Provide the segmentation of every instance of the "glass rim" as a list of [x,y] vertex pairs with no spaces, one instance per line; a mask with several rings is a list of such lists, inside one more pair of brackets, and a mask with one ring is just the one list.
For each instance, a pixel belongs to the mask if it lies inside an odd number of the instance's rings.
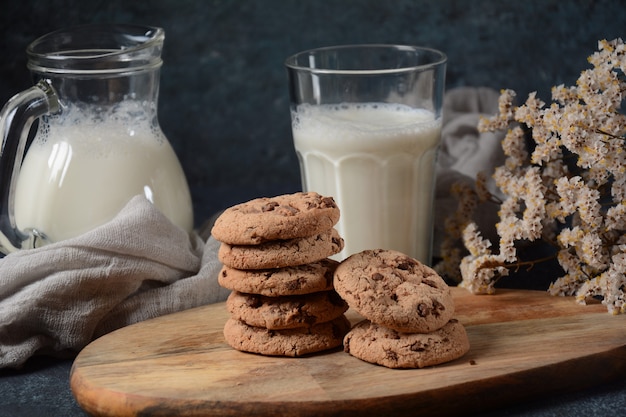
[[[447,62],[447,55],[441,51],[434,48],[419,46],[399,44],[371,43],[369,44],[350,44],[329,46],[309,49],[301,51],[290,56],[285,60],[284,65],[288,68],[294,70],[308,72],[315,74],[359,75],[391,74],[417,71],[421,71],[439,66]],[[410,65],[390,68],[370,69],[341,69],[306,66],[298,63],[298,58],[306,55],[310,55],[317,52],[323,52],[349,50],[354,50],[379,49],[404,51],[423,52],[431,54],[433,58],[430,62],[416,65]]]

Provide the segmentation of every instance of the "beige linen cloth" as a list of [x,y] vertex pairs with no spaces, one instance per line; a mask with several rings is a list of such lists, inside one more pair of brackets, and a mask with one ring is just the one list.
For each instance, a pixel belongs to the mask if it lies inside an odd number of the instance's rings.
[[142,196],[137,196],[109,223],[78,237],[36,249],[15,252],[0,260],[0,367],[18,367],[35,354],[62,356],[74,354],[95,338],[118,328],[147,319],[202,305],[224,300],[229,293],[217,285],[217,274],[221,266],[217,258],[218,242],[211,238],[205,244],[198,235],[190,235],[173,224]]
[[[151,318],[198,306],[225,300],[229,292],[218,286],[217,277],[221,265],[217,259],[218,242],[210,237],[206,243],[197,235],[191,236],[174,225],[143,197],[137,196],[111,222],[78,237],[36,249],[15,252],[0,260],[0,367],[20,367],[31,355],[42,354],[60,356],[73,355],[94,339],[118,328]],[[435,250],[439,242],[445,216],[456,208],[456,201],[448,195],[451,183],[458,180],[469,181],[479,170],[488,169],[500,161],[499,138],[492,135],[479,135],[476,128],[480,115],[496,112],[498,94],[492,90],[479,88],[465,88],[451,91],[446,95],[442,144],[439,157],[437,193],[436,197]]]

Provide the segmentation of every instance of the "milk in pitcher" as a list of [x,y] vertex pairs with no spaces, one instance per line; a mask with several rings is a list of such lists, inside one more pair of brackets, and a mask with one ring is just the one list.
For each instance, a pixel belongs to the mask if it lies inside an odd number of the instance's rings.
[[23,230],[35,229],[54,242],[78,235],[106,222],[119,212],[134,195],[143,195],[183,230],[191,231],[193,226],[193,214],[191,208],[191,199],[183,171],[168,141],[146,119],[141,123],[122,124],[105,120],[91,121],[87,118],[75,117],[72,122],[51,127],[49,132],[40,132],[28,151],[19,175],[15,193],[15,217],[17,225]]
[[302,168],[303,186],[307,190],[334,197],[341,211],[341,216],[337,229],[345,240],[345,248],[337,258],[341,259],[363,250],[380,248],[397,250],[426,263],[430,263],[431,246],[418,243],[432,241],[433,220],[432,201],[436,155],[441,132],[441,122],[432,112],[397,104],[375,103],[362,104],[316,105],[300,104],[292,116],[294,143]]

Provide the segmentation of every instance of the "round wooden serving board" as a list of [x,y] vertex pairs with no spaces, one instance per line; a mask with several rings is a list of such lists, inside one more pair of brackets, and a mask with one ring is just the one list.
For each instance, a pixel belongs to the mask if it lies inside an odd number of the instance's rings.
[[[422,369],[395,370],[363,362],[338,349],[301,358],[268,357],[235,351],[224,342],[222,329],[228,315],[223,303],[206,306],[150,320],[120,329],[92,342],[76,357],[71,374],[71,388],[79,404],[90,414],[105,416],[270,416],[397,415],[428,416],[461,414],[564,391],[583,388],[624,375],[626,368],[626,316],[611,316],[603,305],[580,306],[572,298],[552,297],[543,292],[519,290],[500,290],[495,296],[475,296],[462,289],[453,288],[458,318],[466,327],[471,345],[470,351],[461,359],[434,367]],[[354,323],[361,318],[349,310],[348,316]]]

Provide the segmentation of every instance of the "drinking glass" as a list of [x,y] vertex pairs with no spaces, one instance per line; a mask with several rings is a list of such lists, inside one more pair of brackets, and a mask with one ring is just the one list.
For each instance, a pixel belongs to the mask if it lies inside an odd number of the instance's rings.
[[303,189],[334,197],[341,211],[341,218],[336,228],[345,241],[345,248],[337,257],[343,258],[366,249],[390,249],[399,251],[431,265],[433,229],[433,206],[436,156],[441,137],[442,109],[447,58],[445,54],[433,49],[415,46],[377,44],[373,45],[346,45],[314,49],[298,53],[288,58],[285,63],[288,73],[293,140],[300,165]]

